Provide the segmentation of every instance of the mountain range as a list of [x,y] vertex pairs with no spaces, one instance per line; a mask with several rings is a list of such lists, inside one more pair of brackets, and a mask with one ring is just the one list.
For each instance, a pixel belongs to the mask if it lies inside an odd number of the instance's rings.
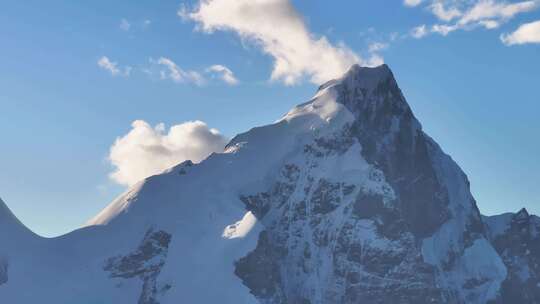
[[0,302],[13,304],[26,303],[88,304],[123,303],[155,304],[200,303],[322,304],[331,303],[540,303],[540,219],[524,210],[497,216],[482,216],[471,193],[467,177],[460,168],[422,128],[412,111],[387,64],[372,68],[355,65],[341,77],[323,84],[312,99],[294,108],[273,124],[254,128],[233,138],[222,153],[214,153],[198,164],[187,161],[138,183],[129,189],[80,229],[56,238],[43,238],[28,230],[0,200]]

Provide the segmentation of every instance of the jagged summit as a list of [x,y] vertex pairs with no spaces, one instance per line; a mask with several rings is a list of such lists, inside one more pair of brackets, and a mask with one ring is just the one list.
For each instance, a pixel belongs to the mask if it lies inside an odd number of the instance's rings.
[[319,89],[319,95],[328,90],[335,92],[337,102],[343,105],[354,115],[356,120],[365,128],[375,131],[377,137],[384,137],[387,133],[396,132],[400,129],[406,129],[413,133],[421,129],[421,125],[416,119],[412,111],[396,81],[392,72],[388,65],[384,64],[376,67],[362,67],[358,65],[353,65],[342,77],[328,82]]
[[515,219],[528,219],[530,215],[529,214],[529,213],[526,208],[522,208],[515,216]]
[[363,89],[373,89],[377,87],[381,82],[391,81],[395,82],[393,74],[391,70],[387,64],[383,64],[376,67],[363,67],[357,64],[355,64],[346,72],[342,78],[342,81]]
[[376,67],[364,67],[357,64],[354,64],[342,76],[336,79],[328,81],[319,87],[319,90],[323,90],[337,83],[347,83],[355,87],[363,89],[372,89],[376,87],[379,83],[387,80],[388,79],[394,79],[393,74],[391,70],[387,64],[383,64]]

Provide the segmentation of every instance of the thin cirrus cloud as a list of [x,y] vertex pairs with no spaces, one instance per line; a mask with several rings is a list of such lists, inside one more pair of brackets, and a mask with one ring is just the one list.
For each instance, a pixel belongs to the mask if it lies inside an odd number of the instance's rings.
[[108,159],[115,170],[108,176],[116,183],[127,186],[131,186],[143,179],[162,172],[186,160],[190,160],[196,163],[201,161],[214,152],[222,152],[228,140],[218,130],[210,128],[203,121],[191,121],[172,126],[168,131],[163,123],[154,127],[142,120],[137,120],[132,123],[130,132],[116,139],[115,143],[111,146]]
[[371,53],[374,53],[382,51],[388,48],[389,46],[389,44],[388,43],[380,42],[372,42],[374,43],[370,43],[368,47],[368,51]]
[[140,30],[144,30],[148,29],[151,25],[152,24],[152,20],[148,19],[144,19],[141,21],[136,21],[132,23],[132,22],[125,18],[121,18],[119,25],[119,29],[125,32],[128,32]]
[[[421,38],[431,33],[436,33],[445,36],[452,32],[459,30],[472,30],[478,28],[482,28],[490,30],[495,29],[520,14],[532,11],[540,7],[540,0],[531,0],[512,3],[498,0],[432,0],[426,2],[424,8],[431,12],[439,22],[428,27],[423,25],[417,27],[411,31],[411,36],[415,38]],[[417,31],[422,27],[424,27],[421,31]]]
[[129,66],[122,67],[124,68],[119,67],[118,63],[116,62],[111,61],[107,56],[103,56],[97,61],[97,65],[102,69],[107,71],[113,76],[126,76],[126,77],[130,75],[132,68]]
[[439,19],[443,21],[448,22],[462,15],[462,12],[456,7],[448,7],[442,2],[433,2],[430,6],[429,8],[434,15]]
[[227,84],[232,85],[237,85],[239,82],[232,71],[228,68],[225,66],[218,64],[214,65],[213,65],[205,70],[209,73],[217,74],[218,77]]
[[205,85],[206,81],[202,75],[198,72],[190,70],[185,70],[179,67],[175,62],[168,58],[160,57],[158,60],[150,59],[150,62],[162,67],[164,68],[159,71],[161,79],[169,79],[176,83],[192,83],[200,86]]
[[250,42],[261,48],[263,52],[271,56],[274,60],[273,70],[271,74],[271,80],[283,82],[287,85],[294,85],[299,83],[306,77],[313,83],[318,84],[337,77],[355,63],[367,65],[377,65],[383,63],[379,55],[371,54],[370,60],[364,60],[343,43],[334,45],[324,36],[317,36],[309,31],[304,21],[289,0],[205,0],[199,2],[195,9],[181,8],[177,14],[185,20],[194,21],[197,25],[197,29],[209,34],[218,31],[231,31],[239,35],[242,40]]
[[[149,58],[149,63],[142,66],[139,70],[150,76],[158,74],[160,80],[169,80],[178,84],[193,84],[199,86],[204,86],[209,82],[206,76],[209,75],[222,81],[228,85],[236,85],[240,83],[231,69],[221,64],[215,64],[199,72],[194,70],[187,70],[182,68],[170,58],[165,57],[161,57],[157,59]],[[130,76],[133,67],[129,66],[120,67],[118,63],[110,59],[106,56],[102,56],[97,62],[98,67],[108,72],[113,76],[123,76],[125,77]]]
[[502,34],[500,38],[502,42],[506,45],[514,45],[535,43],[536,44],[540,43],[540,20],[534,22],[522,24],[518,29],[513,32],[509,34]]
[[404,5],[411,7],[414,7],[420,5],[422,2],[422,0],[404,0]]
[[151,75],[153,70],[157,70],[160,80],[170,80],[176,83],[183,84],[194,84],[198,86],[205,86],[209,81],[206,77],[209,75],[219,79],[228,85],[235,85],[239,84],[239,80],[235,76],[231,69],[221,64],[216,64],[209,67],[200,72],[193,70],[187,70],[183,69],[170,58],[162,57],[156,60],[152,58],[149,59],[152,68],[144,70]]
[[427,31],[426,25],[421,25],[412,29],[410,35],[414,38],[419,39],[427,35],[428,33],[428,29]]
[[120,23],[119,28],[124,31],[129,31],[131,27],[131,26],[130,22],[127,19],[123,18],[125,19],[121,19]]

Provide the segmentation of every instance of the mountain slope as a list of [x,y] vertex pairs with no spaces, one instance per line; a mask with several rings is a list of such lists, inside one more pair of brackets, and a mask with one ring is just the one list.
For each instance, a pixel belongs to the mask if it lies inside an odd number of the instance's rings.
[[[16,240],[16,244],[28,244],[21,248],[9,242],[7,247],[0,247],[0,256],[9,254],[9,267],[0,268],[10,279],[0,286],[0,298],[10,303],[35,303],[45,299],[55,303],[416,303],[504,303],[509,278],[514,273],[488,225],[484,223],[469,189],[469,182],[461,170],[422,129],[402,94],[389,67],[383,65],[375,68],[353,66],[343,77],[324,84],[310,101],[296,107],[274,124],[255,128],[234,138],[221,153],[212,155],[198,165],[188,161],[141,182],[128,190],[88,223],[86,227],[56,239]],[[9,225],[0,240],[7,239],[10,230],[18,229],[10,216],[4,221],[0,207],[0,228]]]
[[484,219],[494,246],[502,258],[508,269],[508,275],[502,286],[501,294],[504,303],[540,303],[540,218],[529,214],[526,209],[522,209],[518,213],[514,214],[510,213],[496,216],[486,217]]
[[41,238],[32,232],[17,219],[2,200],[0,198],[0,279],[0,296],[1,292],[2,286],[7,284],[10,280],[9,270],[12,266],[10,262],[22,252],[29,253],[36,244],[40,242]]
[[[37,236],[31,232],[28,228],[21,223],[9,209],[5,203],[0,198],[0,238],[4,244],[12,239],[23,239],[27,241],[32,238],[37,238]],[[14,244],[8,244],[11,245],[16,245]]]

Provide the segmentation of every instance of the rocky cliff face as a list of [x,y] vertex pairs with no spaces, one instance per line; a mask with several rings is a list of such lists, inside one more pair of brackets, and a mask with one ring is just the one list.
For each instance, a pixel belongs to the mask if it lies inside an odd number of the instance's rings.
[[109,273],[112,278],[122,278],[126,279],[135,278],[140,278],[143,282],[142,291],[137,303],[140,304],[155,304],[159,303],[156,299],[159,293],[165,293],[171,286],[169,285],[157,286],[156,279],[165,263],[167,257],[168,247],[171,240],[171,235],[164,231],[154,231],[150,228],[146,233],[142,241],[136,250],[124,256],[118,256],[107,259],[103,269]]
[[[267,303],[484,303],[497,297],[497,292],[506,275],[506,270],[499,257],[486,238],[479,212],[469,190],[467,178],[454,162],[424,133],[405,100],[390,70],[384,65],[374,69],[354,67],[341,79],[322,85],[319,94],[331,94],[352,116],[338,131],[318,136],[305,145],[302,152],[283,166],[277,181],[266,191],[242,197],[247,206],[261,221],[266,229],[261,235],[257,248],[246,257],[237,262],[237,274],[261,301]],[[480,256],[490,257],[483,261],[475,260]]]
[[[218,303],[316,304],[337,303],[535,303],[539,301],[539,269],[540,247],[538,218],[522,213],[497,217],[482,217],[470,192],[468,179],[454,161],[425,133],[409,107],[390,69],[383,65],[375,68],[352,67],[344,76],[321,86],[313,99],[293,109],[277,122],[236,136],[220,154],[215,154],[198,164],[186,162],[138,184],[112,203],[85,228],[57,239],[32,241],[27,247],[0,249],[0,298],[12,303],[36,303],[45,298],[58,303]],[[10,214],[9,226],[18,226]],[[32,285],[32,293],[20,293]],[[40,253],[40,262],[33,258]]]
[[501,294],[502,303],[540,303],[540,218],[529,214],[526,209],[523,209],[515,214],[507,214],[489,217],[485,217],[485,221],[494,247],[502,258],[508,270],[508,275],[502,285]]

